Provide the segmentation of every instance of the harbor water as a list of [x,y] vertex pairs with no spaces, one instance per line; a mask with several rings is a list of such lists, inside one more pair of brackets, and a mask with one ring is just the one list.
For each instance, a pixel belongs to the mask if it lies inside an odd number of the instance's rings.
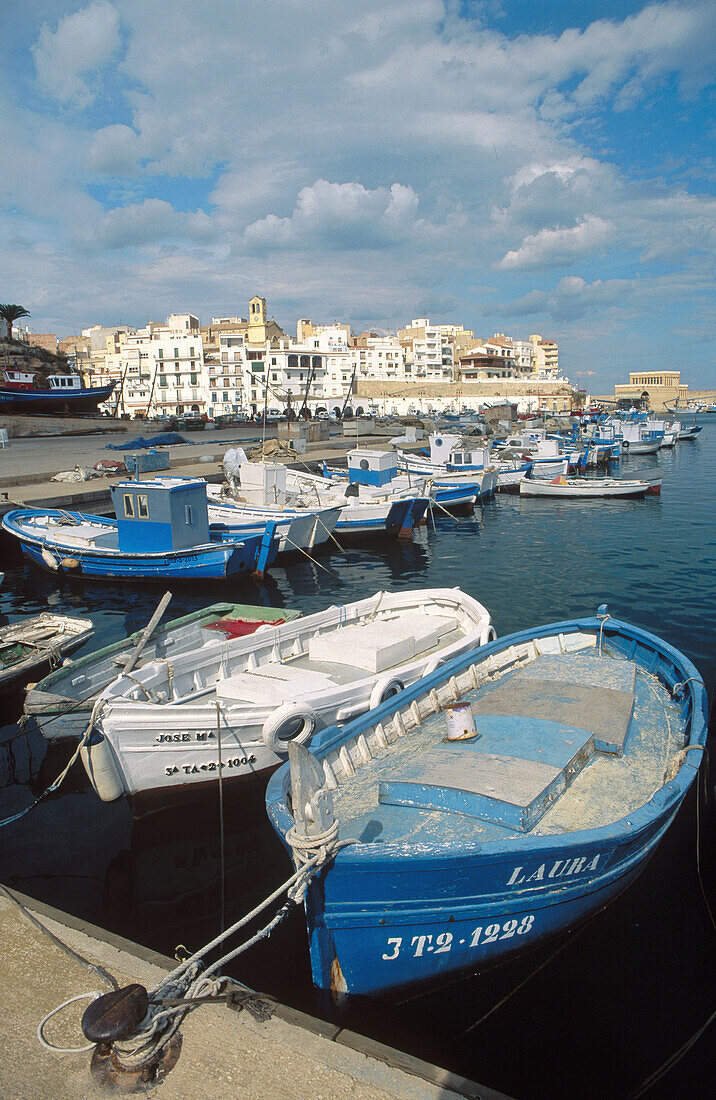
[[[347,1026],[519,1098],[629,1096],[701,1027],[712,1012],[716,973],[716,937],[703,892],[715,908],[713,809],[704,771],[669,832],[638,881],[603,911],[572,933],[502,966],[410,997],[397,1005],[356,1004],[344,1021]],[[223,600],[295,608],[307,614],[385,589],[460,586],[490,608],[498,635],[584,614],[606,602],[610,613],[652,631],[685,653],[698,666],[713,700],[716,661],[716,417],[703,417],[700,438],[654,455],[625,458],[616,477],[663,477],[662,495],[641,500],[550,500],[501,495],[466,519],[441,516],[407,542],[370,542],[273,567],[264,581],[175,587],[168,618]],[[35,898],[169,955],[180,945],[192,952],[268,894],[289,872],[289,861],[265,819],[263,779],[224,789],[224,873],[222,877],[218,789],[133,819],[125,802],[102,804],[78,765],[60,790],[23,818],[0,830],[0,880]],[[116,640],[147,624],[162,589],[56,579],[23,564],[4,536],[2,546],[1,622],[48,610],[92,618],[97,633],[81,653]],[[72,750],[17,726],[23,700],[19,694],[4,698],[0,751],[0,818],[28,805],[60,771]],[[244,981],[314,1015],[322,1011],[312,992],[302,914],[296,912],[232,971]],[[698,1096],[711,1076],[713,1036],[709,1030],[647,1095],[653,1097]]]

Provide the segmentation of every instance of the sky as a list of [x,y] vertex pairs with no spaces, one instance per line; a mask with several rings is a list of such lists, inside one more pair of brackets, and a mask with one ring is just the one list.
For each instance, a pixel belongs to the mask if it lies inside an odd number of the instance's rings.
[[657,4],[614,0],[542,0],[240,0],[22,0],[0,38],[0,271],[0,299],[29,308],[31,331],[71,335],[92,324],[143,323],[190,311],[206,324],[212,316],[246,316],[249,298],[258,292],[281,327],[294,334],[297,318],[351,323],[355,331],[396,329],[416,317],[464,325],[483,338],[498,332],[522,339],[535,332],[559,343],[562,370],[592,393],[607,393],[635,369],[676,368],[692,388],[714,388],[714,59],[716,55],[716,7],[711,0],[666,0]]

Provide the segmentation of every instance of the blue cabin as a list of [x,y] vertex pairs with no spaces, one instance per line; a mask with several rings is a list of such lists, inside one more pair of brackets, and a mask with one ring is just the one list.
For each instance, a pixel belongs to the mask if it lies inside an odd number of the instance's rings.
[[210,538],[205,481],[166,477],[147,480],[128,480],[120,482],[110,489],[117,520],[118,547],[121,552],[136,553],[140,552],[157,553],[175,550],[183,550],[210,543]]
[[398,472],[397,459],[396,453],[363,448],[357,448],[347,453],[349,483],[380,487],[387,484],[396,477]]

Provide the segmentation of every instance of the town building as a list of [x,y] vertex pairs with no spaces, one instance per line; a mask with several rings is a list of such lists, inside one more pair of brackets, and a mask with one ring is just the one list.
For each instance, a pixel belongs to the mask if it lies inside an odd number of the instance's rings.
[[529,340],[532,348],[533,362],[533,371],[538,374],[557,378],[559,375],[558,346],[556,342],[551,340],[545,340],[538,334],[529,335]]

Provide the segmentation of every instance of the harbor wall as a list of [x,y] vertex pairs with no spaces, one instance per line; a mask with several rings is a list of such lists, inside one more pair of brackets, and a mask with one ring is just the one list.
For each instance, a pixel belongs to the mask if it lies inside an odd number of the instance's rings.
[[[9,438],[16,438],[84,434],[103,432],[127,432],[127,422],[103,416],[54,416],[47,414],[40,415],[12,413],[0,413],[0,428],[7,430]],[[136,424],[132,427],[136,430]]]

